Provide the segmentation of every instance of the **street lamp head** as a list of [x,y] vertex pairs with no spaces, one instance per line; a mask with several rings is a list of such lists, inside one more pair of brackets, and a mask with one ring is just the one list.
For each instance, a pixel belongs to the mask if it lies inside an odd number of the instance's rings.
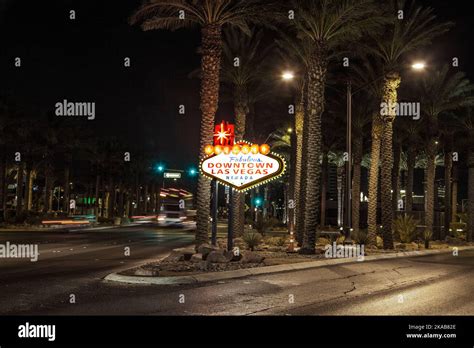
[[284,81],[289,81],[294,79],[294,73],[290,71],[285,71],[281,76]]
[[287,129],[288,134],[289,133],[292,133],[293,131],[293,129],[291,127]]
[[421,71],[425,69],[426,65],[425,63],[420,61],[421,62],[416,62],[411,65],[412,69],[417,71]]

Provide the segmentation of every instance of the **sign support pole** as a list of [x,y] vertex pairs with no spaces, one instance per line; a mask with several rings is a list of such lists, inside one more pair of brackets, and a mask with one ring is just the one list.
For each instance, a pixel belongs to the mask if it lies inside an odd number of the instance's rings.
[[228,238],[227,245],[227,250],[230,251],[233,249],[233,226],[232,222],[233,218],[233,210],[231,206],[232,204],[233,188],[229,186],[229,195],[228,214],[228,233],[227,240]]
[[216,245],[217,231],[217,222],[218,200],[218,181],[214,179],[213,178],[212,183],[213,196],[211,217],[212,217],[211,238],[211,243],[214,247]]

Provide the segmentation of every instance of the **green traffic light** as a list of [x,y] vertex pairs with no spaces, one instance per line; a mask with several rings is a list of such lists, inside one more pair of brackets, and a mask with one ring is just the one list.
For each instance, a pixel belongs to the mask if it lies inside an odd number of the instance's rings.
[[162,172],[163,172],[165,168],[164,167],[163,165],[158,165],[156,168],[157,171],[161,173]]

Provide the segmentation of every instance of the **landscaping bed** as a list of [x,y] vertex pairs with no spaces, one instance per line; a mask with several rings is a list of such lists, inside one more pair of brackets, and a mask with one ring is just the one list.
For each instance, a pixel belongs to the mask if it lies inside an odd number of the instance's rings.
[[[192,247],[188,248],[176,249],[167,257],[162,260],[124,271],[119,274],[126,275],[164,277],[193,275],[205,273],[218,272],[295,263],[320,260],[329,260],[325,256],[325,245],[332,245],[331,241],[325,238],[318,238],[315,254],[303,255],[296,252],[288,252],[289,241],[286,237],[270,237],[264,238],[256,245],[249,246],[241,237],[234,240],[235,251],[226,251],[227,239],[218,239],[216,247],[206,244],[199,247],[197,251]],[[381,240],[378,240],[379,248],[364,248],[364,256],[422,250],[426,250],[423,243],[419,242],[405,243],[395,243],[395,250],[385,250],[381,248]],[[446,249],[454,246],[473,245],[456,239],[449,239],[443,242],[433,240],[430,244],[430,249]],[[342,245],[342,237],[333,242]]]

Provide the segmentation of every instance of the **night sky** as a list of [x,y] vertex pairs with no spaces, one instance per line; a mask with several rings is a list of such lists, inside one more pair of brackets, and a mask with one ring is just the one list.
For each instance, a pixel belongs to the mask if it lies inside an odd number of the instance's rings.
[[[200,115],[199,108],[199,79],[189,77],[189,73],[199,67],[200,56],[196,53],[200,42],[200,30],[156,31],[143,32],[138,26],[130,26],[127,22],[128,17],[140,4],[141,0],[99,0],[26,1],[0,0],[1,21],[1,74],[0,95],[5,96],[29,112],[38,113],[38,117],[54,117],[54,104],[65,99],[69,101],[92,101],[96,103],[96,120],[76,119],[70,122],[80,122],[93,129],[96,135],[111,134],[140,146],[146,146],[154,151],[157,157],[175,167],[181,167],[197,163]],[[470,12],[469,1],[422,0],[421,3],[434,7],[440,19],[456,21],[456,27],[448,34],[436,41],[433,47],[426,51],[426,60],[431,64],[440,64],[450,61],[453,56],[459,57],[461,70],[467,71],[470,78],[474,80],[473,50],[469,35],[472,31],[472,21],[466,17]],[[232,119],[232,104],[221,102],[216,119]],[[14,57],[22,57],[22,69],[14,68]],[[124,57],[131,57],[131,68],[123,67]],[[181,104],[186,105],[186,115],[180,115],[177,108]],[[70,20],[68,12],[73,8],[76,12],[76,20]]]

